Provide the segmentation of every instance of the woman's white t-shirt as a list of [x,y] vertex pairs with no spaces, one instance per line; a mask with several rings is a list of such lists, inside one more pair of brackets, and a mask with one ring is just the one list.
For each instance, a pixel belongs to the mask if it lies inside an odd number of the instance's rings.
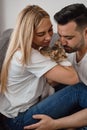
[[53,61],[49,58],[47,58],[40,54],[37,50],[33,49],[32,48],[31,57],[31,58],[28,64],[29,65],[26,65],[22,66],[21,61],[21,52],[19,51],[15,52],[15,53],[11,61],[11,63],[9,67],[8,78],[7,87],[7,91],[3,94],[5,95],[0,95],[0,112],[6,116],[12,118],[10,117],[15,117],[17,116],[19,112],[23,112],[33,105],[39,102],[39,98],[42,94],[44,90],[45,87],[49,87],[49,85],[46,81],[46,80],[43,75],[48,71],[53,68],[53,67],[57,65],[57,63]]

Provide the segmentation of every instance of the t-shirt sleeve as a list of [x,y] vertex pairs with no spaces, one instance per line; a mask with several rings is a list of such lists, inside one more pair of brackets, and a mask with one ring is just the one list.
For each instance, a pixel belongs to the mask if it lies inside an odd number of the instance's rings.
[[40,77],[43,75],[48,71],[53,68],[53,67],[57,65],[58,64],[54,61],[53,61],[48,57],[46,57],[40,54],[37,50],[33,50],[32,54],[31,55],[31,59],[28,65],[26,66],[28,71],[34,74],[35,76]]

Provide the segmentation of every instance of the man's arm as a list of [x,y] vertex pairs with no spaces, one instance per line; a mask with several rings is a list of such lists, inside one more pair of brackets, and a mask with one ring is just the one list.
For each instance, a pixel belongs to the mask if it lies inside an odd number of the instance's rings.
[[46,130],[53,130],[67,128],[76,128],[80,127],[87,126],[87,109],[83,109],[85,110],[82,110],[76,113],[66,117],[58,119],[55,120],[49,117],[50,116],[42,115],[34,115],[33,118],[37,119],[41,119],[40,122],[37,123],[29,126],[24,127],[24,129],[31,129]]

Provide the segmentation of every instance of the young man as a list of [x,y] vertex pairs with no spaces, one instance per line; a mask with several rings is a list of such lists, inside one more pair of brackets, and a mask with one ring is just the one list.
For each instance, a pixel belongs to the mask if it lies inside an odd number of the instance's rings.
[[[54,15],[54,17],[58,25],[58,32],[60,39],[67,53],[72,53],[70,54],[69,54],[69,58],[73,65],[77,71],[80,79],[83,83],[84,85],[81,86],[78,85],[78,90],[76,94],[79,96],[77,96],[78,100],[78,105],[80,105],[83,109],[69,116],[64,117],[57,119],[53,119],[45,115],[34,115],[33,118],[38,119],[41,121],[33,125],[25,127],[27,129],[47,130],[53,130],[67,128],[79,128],[85,126],[87,126],[87,66],[86,68],[87,64],[87,8],[82,4],[73,4],[65,7]],[[59,91],[59,94],[65,91],[66,93],[69,92],[72,87],[68,87],[67,92],[65,87],[64,89]],[[70,96],[73,98],[73,102],[75,100],[74,95],[74,90]],[[62,108],[61,103],[59,108],[58,111],[59,112],[59,109]],[[65,105],[66,99],[63,99]],[[76,84],[75,86],[73,86],[75,89],[77,86]],[[85,85],[85,94],[84,91],[84,86]],[[68,106],[70,102],[67,102]],[[67,105],[67,109],[68,111],[68,107]],[[71,100],[70,98],[69,101]]]

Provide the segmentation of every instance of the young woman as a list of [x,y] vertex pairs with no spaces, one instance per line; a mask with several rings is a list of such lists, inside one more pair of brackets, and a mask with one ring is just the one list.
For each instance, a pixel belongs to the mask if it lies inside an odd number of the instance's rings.
[[[38,50],[39,47],[48,46],[49,46],[53,32],[53,27],[49,17],[48,13],[41,8],[35,5],[29,5],[21,11],[18,17],[17,23],[15,28],[11,37],[11,39],[6,55],[2,69],[1,76],[1,90],[2,94],[0,98],[0,112],[7,117],[6,121],[12,130],[23,130],[24,125],[28,125],[36,122],[37,120],[32,119],[32,115],[38,113],[42,113],[50,115],[53,117],[57,118],[57,102],[52,103],[51,100],[57,101],[57,94],[54,96],[49,96],[47,99],[46,97],[49,95],[50,87],[51,86],[47,83],[47,79],[57,82],[65,84],[74,84],[78,82],[79,82],[77,74],[72,66],[70,66],[64,67],[59,65],[55,62],[49,58],[42,56]],[[50,101],[51,104],[49,108],[49,106],[48,101]],[[44,97],[43,94],[45,89],[47,89],[45,92]],[[45,98],[42,102],[41,97]],[[40,108],[38,106],[39,104]]]

